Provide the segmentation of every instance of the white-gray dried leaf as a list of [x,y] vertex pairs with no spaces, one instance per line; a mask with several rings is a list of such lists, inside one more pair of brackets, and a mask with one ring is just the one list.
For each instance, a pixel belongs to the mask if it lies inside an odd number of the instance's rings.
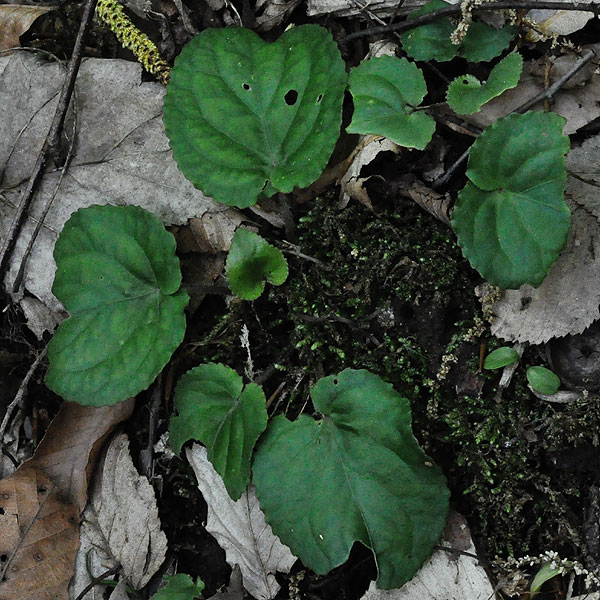
[[491,325],[493,335],[507,340],[537,344],[546,343],[550,338],[580,333],[600,316],[600,279],[598,275],[600,268],[600,226],[596,218],[582,208],[572,204],[572,223],[567,244],[557,260],[552,266],[546,278],[538,288],[526,285],[516,290],[507,290],[493,306],[494,318]]
[[566,167],[569,174],[565,190],[567,195],[572,197],[577,203],[583,206],[600,220],[600,170],[598,166],[598,157],[600,150],[600,134],[586,140],[578,147],[571,149],[566,158]]
[[145,477],[139,475],[133,464],[129,451],[129,443],[126,435],[122,434],[112,440],[98,469],[90,499],[90,506],[94,512],[98,528],[104,541],[102,550],[120,564],[124,575],[136,590],[145,586],[164,561],[167,547],[167,539],[161,528],[154,490]]
[[436,550],[411,580],[400,588],[389,590],[377,590],[373,581],[361,600],[488,600],[494,597],[494,591],[485,569],[477,562],[475,547],[465,520],[460,514],[451,511],[445,533],[440,545],[458,551],[454,553],[440,549]]
[[[62,308],[51,292],[55,268],[52,253],[57,235],[73,211],[94,204],[136,204],[154,213],[166,224],[185,223],[189,217],[201,217],[207,210],[216,211],[228,209],[202,194],[179,172],[172,156],[162,122],[162,105],[165,88],[157,82],[141,82],[142,69],[139,64],[125,60],[83,59],[76,84],[77,126],[73,158],[34,247],[25,274],[25,287],[56,312]],[[56,63],[46,63],[24,51],[8,57],[0,57],[0,105],[6,118],[0,119],[0,194],[0,240],[5,236],[49,128],[64,77],[64,70]],[[60,171],[51,169],[43,177],[22,234],[17,244],[5,283],[10,291],[26,246],[44,202],[50,197],[59,179]],[[73,116],[70,112],[65,131],[70,135]]]
[[222,480],[208,459],[206,449],[198,444],[194,444],[192,448],[186,449],[186,455],[195,473],[199,488],[208,506],[206,529],[213,535],[221,547],[225,550],[227,562],[232,566],[238,565],[241,570],[245,589],[258,600],[270,600],[275,597],[280,587],[274,576],[275,571],[288,573],[296,559],[287,546],[283,545],[266,522],[257,500],[253,486],[249,486],[237,502],[232,502]]

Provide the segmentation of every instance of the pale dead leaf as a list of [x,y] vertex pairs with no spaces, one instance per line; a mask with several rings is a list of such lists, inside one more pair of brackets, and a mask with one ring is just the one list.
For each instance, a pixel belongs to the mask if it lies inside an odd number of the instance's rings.
[[129,600],[129,597],[126,591],[126,580],[121,579],[114,589],[109,598],[109,600]]
[[[114,566],[114,562],[105,554],[99,551],[104,542],[95,522],[95,514],[88,503],[83,513],[79,533],[80,544],[75,561],[73,576],[69,584],[69,594],[70,600],[75,600],[94,578],[100,576]],[[87,592],[82,600],[104,600],[105,586],[97,585]]]
[[[529,30],[526,38],[530,41],[538,41],[544,36],[548,37],[569,35],[579,30],[585,26],[589,20],[594,17],[594,13],[582,11],[533,9],[527,13],[527,17],[536,22],[536,30]],[[578,0],[581,5],[592,3],[592,0]]]
[[[476,558],[462,554],[449,552],[445,550],[436,550],[411,580],[399,589],[387,590],[377,590],[373,581],[361,600],[489,600],[495,596],[493,588],[485,571]],[[471,538],[466,522],[463,517],[451,511],[441,544],[439,545],[475,555],[476,550]]]
[[491,325],[491,332],[496,336],[507,340],[540,344],[551,338],[580,333],[600,316],[600,281],[598,274],[600,267],[600,223],[584,209],[572,206],[572,222],[566,246],[542,283],[538,288],[526,285],[517,290],[506,290],[493,307],[494,318]]
[[129,451],[129,442],[126,435],[122,434],[114,438],[106,450],[95,477],[90,502],[103,543],[101,550],[110,556],[115,564],[120,565],[123,574],[135,589],[141,589],[156,572],[164,561],[167,547],[167,539],[161,528],[154,490],[146,478],[139,475],[133,464]]
[[43,340],[44,334],[48,332],[52,333],[64,318],[64,314],[62,315],[50,309],[38,299],[30,296],[26,296],[21,300],[20,305],[23,311],[26,321],[27,326],[36,336],[40,341]]
[[263,32],[269,31],[272,29],[281,25],[284,21],[299,4],[303,0],[258,0],[256,4],[255,11],[257,14],[256,20],[257,30]]
[[195,473],[199,488],[208,506],[208,514],[206,528],[216,539],[220,546],[225,550],[227,562],[232,566],[239,565],[242,572],[244,586],[249,593],[259,600],[269,600],[275,597],[280,587],[274,576],[275,571],[288,573],[296,559],[287,546],[283,545],[265,521],[264,515],[259,506],[253,487],[249,486],[237,502],[233,502],[229,496],[221,478],[208,460],[206,448],[194,443],[192,448],[186,449],[186,455]]
[[37,18],[51,10],[55,7],[22,5],[14,4],[8,5],[0,5],[0,51],[16,48],[20,47],[20,36],[27,32]]
[[[126,60],[84,59],[76,82],[77,128],[75,154],[33,250],[25,275],[25,287],[52,309],[58,311],[62,307],[51,292],[55,269],[52,253],[57,234],[73,211],[94,204],[135,204],[150,211],[167,224],[183,224],[191,217],[200,217],[207,211],[228,210],[194,188],[178,170],[172,156],[162,122],[163,86],[156,82],[141,82],[142,66]],[[45,63],[31,55],[22,52],[0,60],[0,107],[12,118],[0,120],[0,171],[5,162],[4,177],[0,184],[0,239],[6,233],[33,167],[48,130],[64,75],[57,63]],[[61,172],[51,170],[44,176],[32,207],[31,219],[40,217],[41,203],[52,194]],[[29,219],[18,241],[5,283],[11,286],[35,223]],[[72,132],[68,122],[65,131]]]
[[426,0],[408,0],[399,6],[397,0],[308,0],[307,5],[307,14],[312,17],[326,15],[333,17],[342,17],[355,16],[359,15],[366,19],[371,15],[375,15],[382,18],[400,15],[405,15],[425,4]]
[[242,579],[242,574],[240,568],[236,565],[232,570],[230,581],[227,587],[226,591],[218,593],[211,597],[211,599],[220,600],[244,600],[244,595]]
[[189,220],[189,226],[198,247],[198,251],[212,254],[229,251],[232,238],[237,228],[245,218],[242,212],[234,208],[227,208],[226,210],[217,212],[211,211],[207,211],[201,218],[193,218]]
[[65,501],[60,489],[38,469],[21,467],[11,476],[0,481],[0,555],[4,558],[0,564],[0,600],[68,600],[67,587],[73,571],[73,565],[79,542],[79,508]]
[[380,153],[388,151],[398,153],[400,150],[399,146],[383,136],[366,135],[361,137],[357,147],[357,150],[347,170],[341,178],[340,206],[346,206],[351,198],[356,199],[369,209],[373,209],[370,199],[364,185],[371,177],[360,177],[362,169],[373,161]]
[[586,140],[578,147],[573,149],[567,154],[566,161],[567,172],[569,173],[565,189],[566,193],[592,213],[596,218],[600,219],[600,170],[598,166],[598,158],[600,151],[600,136],[597,135]]
[[80,513],[84,509],[87,499],[87,489],[90,477],[93,471],[98,453],[104,441],[117,424],[127,419],[132,413],[134,402],[132,398],[111,406],[91,407],[64,402],[31,459],[25,462],[22,467],[36,468],[44,472],[53,482],[68,501],[78,506]]
[[[600,75],[594,73],[597,67],[594,60],[583,68],[579,74],[556,93],[552,105],[552,111],[566,118],[567,122],[563,130],[566,135],[570,135],[600,116]],[[478,113],[462,117],[469,123],[484,128],[515,110],[528,100],[545,90],[544,76],[546,65],[544,60],[525,63],[519,85],[486,103]],[[573,54],[559,58],[551,69],[548,85],[552,85],[579,58]],[[544,110],[544,102],[540,101],[531,110]],[[598,51],[600,46],[595,44],[582,48]]]

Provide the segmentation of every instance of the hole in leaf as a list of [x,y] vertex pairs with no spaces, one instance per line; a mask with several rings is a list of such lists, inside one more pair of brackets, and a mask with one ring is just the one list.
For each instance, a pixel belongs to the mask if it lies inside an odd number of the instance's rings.
[[292,89],[285,94],[284,99],[287,105],[289,106],[293,106],[296,102],[298,98],[298,93],[296,90]]
[[0,515],[4,515],[5,513],[4,509],[0,507]]
[[267,187],[269,183],[269,179],[266,179],[263,186],[262,185],[261,192],[264,192]]
[[249,91],[251,90],[251,86],[247,83],[243,83],[242,86],[244,90]]
[[8,556],[7,554],[3,554],[1,555],[0,556],[0,562],[6,562],[8,560]]
[[317,96],[317,100],[316,102],[317,104],[321,102],[323,98],[323,94],[319,94],[318,98]]
[[463,82],[461,82],[465,85],[467,85],[469,83],[467,79],[463,79]]
[[523,310],[531,303],[532,299],[531,297],[525,297],[521,299],[521,310]]
[[339,381],[337,378],[333,380],[334,385],[338,385]]

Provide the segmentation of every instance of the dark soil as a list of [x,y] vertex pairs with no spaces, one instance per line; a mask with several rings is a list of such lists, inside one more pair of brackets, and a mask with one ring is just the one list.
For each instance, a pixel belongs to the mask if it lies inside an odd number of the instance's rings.
[[[594,570],[600,561],[597,514],[594,510],[600,484],[598,464],[598,432],[600,428],[600,402],[595,395],[565,406],[543,403],[528,391],[524,373],[527,365],[547,363],[545,348],[528,348],[512,382],[499,403],[495,397],[498,374],[480,372],[481,351],[499,344],[490,336],[473,290],[481,280],[462,257],[452,231],[396,192],[405,173],[420,175],[435,160],[426,153],[413,152],[409,158],[386,155],[368,168],[377,175],[368,186],[375,212],[353,201],[345,209],[336,208],[338,191],[333,188],[319,197],[288,197],[293,226],[284,232],[260,222],[262,235],[286,251],[284,240],[296,245],[298,252],[287,255],[291,274],[283,286],[268,289],[256,302],[242,302],[217,293],[206,295],[189,317],[186,339],[153,389],[140,395],[134,415],[125,426],[131,437],[134,457],[167,430],[173,384],[182,373],[201,362],[224,362],[243,374],[247,356],[238,339],[243,325],[248,326],[255,371],[270,401],[270,416],[282,413],[293,419],[301,413],[313,414],[308,388],[321,377],[349,368],[366,368],[391,382],[412,404],[415,436],[430,456],[444,469],[452,494],[451,506],[467,517],[482,563],[487,564],[495,557],[537,555],[551,549]],[[191,468],[178,457],[154,456],[153,475],[163,527],[169,539],[169,562],[180,571],[203,579],[208,597],[228,583],[231,571],[219,546],[204,528],[207,508],[196,486]],[[377,573],[370,552],[356,545],[348,563],[322,578],[297,563],[290,576],[279,576],[282,588],[278,598],[289,598],[289,577],[298,582],[301,599],[359,599]],[[39,344],[27,331],[20,311],[12,306],[2,316],[0,338],[0,414],[15,393]],[[43,16],[22,40],[23,45],[44,49],[68,58],[80,16],[80,6],[64,1],[59,10]],[[167,18],[155,21],[134,18],[136,23],[157,42],[170,61],[190,37],[174,4],[164,0],[153,7]],[[43,387],[42,374],[32,383],[24,410],[30,451],[59,407],[60,400]],[[89,56],[132,58],[101,25],[95,23],[85,50]],[[194,27],[223,26],[223,14],[213,12],[204,2],[184,2]],[[453,144],[448,164],[468,146],[468,140],[442,127],[437,130]],[[357,29],[357,20],[323,20],[337,35]],[[158,390],[161,398],[154,416],[157,427],[149,431],[151,395]],[[354,65],[365,54],[363,43],[344,51]],[[239,12],[252,23],[252,3],[233,1]],[[580,32],[581,41],[598,38],[596,24]],[[300,8],[286,22],[306,22],[306,17]],[[182,255],[183,266],[204,259],[199,255]],[[449,62],[445,76],[452,77],[462,66]],[[549,48],[541,46],[526,51],[540,55]],[[546,598],[560,598],[549,585]],[[281,28],[265,36],[275,39]],[[450,366],[448,374],[440,373],[443,365]],[[154,580],[146,597],[157,587]],[[438,101],[435,92],[427,101]],[[460,175],[452,186],[461,186]]]

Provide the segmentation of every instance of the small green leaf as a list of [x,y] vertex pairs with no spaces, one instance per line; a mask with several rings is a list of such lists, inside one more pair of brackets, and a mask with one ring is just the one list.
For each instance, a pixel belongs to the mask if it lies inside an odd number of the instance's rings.
[[506,25],[500,29],[497,29],[480,21],[474,21],[469,27],[469,29],[462,43],[459,47],[459,55],[468,61],[473,63],[490,61],[501,54],[509,45],[516,33],[518,27]]
[[556,576],[560,574],[561,570],[560,568],[553,568],[550,563],[545,563],[539,570],[531,583],[529,597],[530,599],[537,595],[544,583],[545,583]]
[[[451,61],[458,54],[458,46],[452,44],[450,37],[455,27],[448,18],[441,18],[429,24],[414,28],[400,35],[402,46],[406,53],[415,60],[424,61],[435,60],[439,62]],[[415,11],[409,14],[409,18],[414,18],[440,9],[451,5],[441,0],[431,0]]]
[[528,382],[535,391],[545,395],[551,395],[556,393],[560,386],[560,380],[558,376],[547,368],[539,366],[528,367],[526,374]]
[[365,61],[351,71],[349,79],[349,88],[354,98],[354,114],[351,124],[345,129],[350,133],[383,135],[399,145],[423,150],[430,140],[435,130],[435,120],[422,111],[417,111],[416,107],[423,99],[427,92],[426,84],[422,73],[415,64],[407,60],[389,56],[382,56]]
[[184,309],[188,302],[188,295],[180,288],[181,280],[179,261],[175,253],[175,239],[155,216],[138,206],[93,206],[75,212],[67,222],[56,243],[54,253],[57,269],[52,292],[65,306],[71,316],[60,325],[48,347],[49,367],[46,376],[47,386],[68,401],[95,406],[115,404],[147,388],[165,365],[183,338],[185,329]]
[[486,369],[491,370],[501,368],[516,362],[520,359],[519,354],[512,347],[503,346],[492,351],[485,359],[483,367]]
[[269,244],[260,236],[243,228],[238,228],[233,237],[226,263],[226,272],[229,284],[233,293],[244,300],[253,300],[259,297],[265,288],[265,280],[274,285],[281,285],[287,279],[288,273],[287,262],[280,250]]
[[202,592],[205,586],[203,582],[198,578],[195,583],[189,575],[185,574],[177,574],[172,576],[165,576],[164,579],[167,583],[165,587],[159,590],[152,598],[152,600],[193,600],[202,598]]
[[342,103],[347,80],[345,69],[338,47],[326,29],[315,25],[303,25],[289,29],[276,42],[267,43],[251,30],[242,28],[206,29],[192,40],[176,59],[164,102],[164,122],[176,162],[183,173],[194,185],[222,203],[242,207],[254,205],[261,191],[270,187],[282,192],[291,192],[294,187],[305,187],[317,179],[326,165],[339,135]]
[[570,211],[564,200],[564,186],[566,179],[564,156],[569,148],[569,138],[561,133],[566,119],[553,113],[529,113],[523,115],[513,114],[498,120],[481,134],[472,147],[469,158],[467,176],[470,180],[459,194],[452,217],[452,225],[464,254],[475,269],[490,282],[505,289],[518,288],[524,284],[539,286],[565,244],[570,224]]
[[260,504],[275,534],[309,567],[319,574],[324,574],[345,561],[354,542],[359,541],[374,552],[378,570],[377,587],[385,589],[398,588],[411,578],[430,554],[444,527],[448,510],[449,493],[442,473],[421,450],[412,434],[410,406],[389,384],[368,371],[347,369],[339,374],[321,379],[310,392],[314,406],[324,417],[318,421],[304,414],[292,423],[283,416],[275,417],[258,444],[253,467],[253,475]]
[[[403,47],[407,54],[416,60],[423,61],[435,60],[439,62],[450,61],[458,55],[471,62],[477,62],[488,61],[501,54],[508,46],[516,31],[516,27],[508,25],[499,30],[484,23],[476,21],[470,24],[469,28],[461,44],[455,45],[450,41],[450,37],[456,27],[448,18],[441,18],[431,23],[410,30],[400,36]],[[451,5],[443,0],[432,0],[408,16],[412,18],[435,11]]]
[[177,414],[170,419],[170,441],[175,452],[179,453],[184,443],[191,439],[201,441],[207,448],[208,458],[223,479],[228,492],[233,500],[237,500],[245,489],[250,477],[250,464],[252,452],[257,440],[267,425],[266,401],[261,387],[252,383],[244,387],[242,379],[233,369],[221,364],[208,363],[199,366],[189,371],[181,377],[175,390],[174,407]]
[[487,82],[483,84],[472,75],[466,75],[458,77],[451,82],[446,95],[446,99],[451,108],[459,114],[471,114],[479,111],[483,105],[493,98],[498,96],[508,89],[516,87],[520,79],[523,63],[523,59],[519,53],[514,53],[509,55],[496,65],[490,73]]

